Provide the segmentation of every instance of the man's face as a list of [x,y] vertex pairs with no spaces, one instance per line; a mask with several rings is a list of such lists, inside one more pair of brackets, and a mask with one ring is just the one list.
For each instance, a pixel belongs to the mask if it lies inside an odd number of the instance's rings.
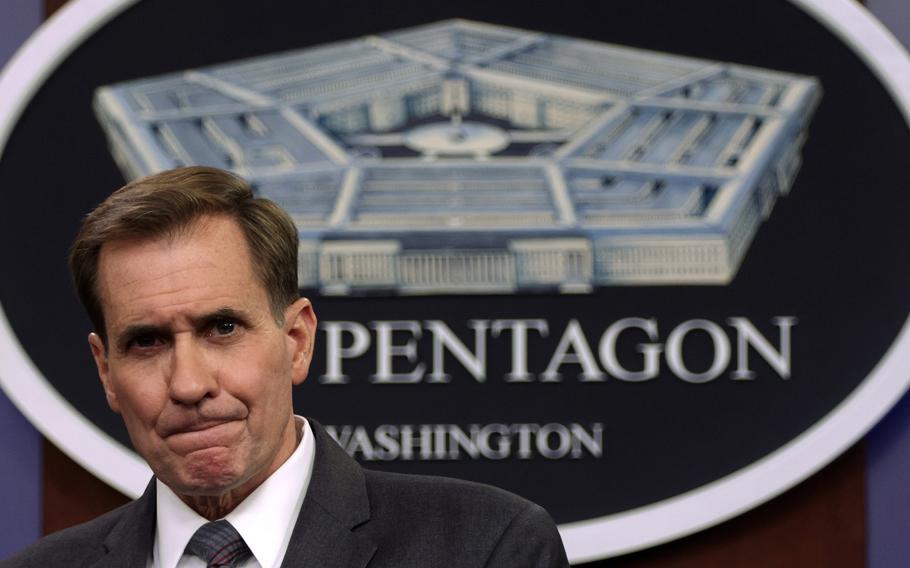
[[214,496],[234,492],[241,500],[285,461],[297,444],[292,412],[291,388],[305,379],[312,352],[316,320],[308,300],[302,299],[287,308],[283,325],[276,324],[264,286],[256,278],[244,236],[235,221],[223,216],[202,217],[181,235],[147,240],[113,241],[102,246],[99,259],[98,288],[107,327],[107,348],[95,333],[89,339],[110,408],[122,415],[135,448],[150,465],[158,478],[183,496]]

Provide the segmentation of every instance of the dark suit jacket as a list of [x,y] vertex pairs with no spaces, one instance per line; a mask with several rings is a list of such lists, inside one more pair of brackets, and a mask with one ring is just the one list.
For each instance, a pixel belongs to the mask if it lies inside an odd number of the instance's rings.
[[[282,567],[335,568],[356,568],[568,567],[561,540],[549,515],[540,507],[507,492],[484,485],[443,478],[393,474],[364,470],[348,456],[314,420],[310,421],[315,437],[316,456],[310,484],[283,562]],[[0,564],[0,568],[25,567],[145,567],[153,543],[155,519],[155,484],[151,482],[141,498],[87,523],[50,535]]]

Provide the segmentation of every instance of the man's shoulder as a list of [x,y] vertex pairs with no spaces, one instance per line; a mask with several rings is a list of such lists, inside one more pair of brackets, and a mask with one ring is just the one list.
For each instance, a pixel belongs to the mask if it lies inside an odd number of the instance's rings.
[[312,421],[316,444],[316,459],[304,506],[314,516],[302,518],[304,523],[333,518],[375,548],[371,566],[403,568],[439,568],[484,567],[568,568],[565,552],[556,525],[544,509],[519,496],[491,486],[449,478],[381,472],[363,468],[338,445],[319,424]]
[[[476,565],[505,566],[518,558],[535,558],[533,566],[567,566],[561,541],[554,522],[543,508],[510,492],[488,485],[444,477],[410,475],[364,470],[370,499],[371,518],[370,531],[379,531],[378,538],[407,539],[450,549],[451,557],[465,559],[474,556],[483,561]],[[496,558],[507,560],[504,564],[497,564]]]
[[56,532],[41,539],[9,558],[0,562],[0,568],[62,566],[88,566],[92,564],[104,554],[104,541],[130,507],[137,506],[135,502],[129,503],[87,522]]

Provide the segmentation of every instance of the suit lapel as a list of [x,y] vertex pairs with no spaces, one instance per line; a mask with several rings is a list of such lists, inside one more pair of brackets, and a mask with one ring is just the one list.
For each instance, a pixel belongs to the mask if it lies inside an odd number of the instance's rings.
[[105,553],[93,566],[97,568],[133,566],[144,567],[147,563],[154,540],[155,510],[155,481],[153,478],[142,496],[126,508],[123,514],[105,539],[103,544]]
[[332,568],[364,568],[375,553],[376,544],[367,537],[351,531],[370,519],[370,508],[363,471],[358,464],[343,451],[313,419],[307,419],[315,438],[316,455],[311,480],[281,568],[309,567]]
[[[365,568],[378,547],[370,538],[351,530],[369,521],[370,508],[363,471],[358,464],[343,451],[313,419],[307,419],[314,434],[316,454],[311,480],[281,568],[311,567],[316,568]],[[155,484],[153,479],[142,496],[127,507],[104,541],[104,554],[92,568],[121,568],[125,566],[145,567],[154,542],[155,508]]]

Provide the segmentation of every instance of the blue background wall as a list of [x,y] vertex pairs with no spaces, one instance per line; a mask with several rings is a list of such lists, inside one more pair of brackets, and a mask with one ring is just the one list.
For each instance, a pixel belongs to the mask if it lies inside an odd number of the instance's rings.
[[[41,437],[0,390],[0,558],[4,558],[40,535],[41,527]],[[7,61],[18,47],[43,20],[43,4],[38,0],[0,0],[0,66]]]

